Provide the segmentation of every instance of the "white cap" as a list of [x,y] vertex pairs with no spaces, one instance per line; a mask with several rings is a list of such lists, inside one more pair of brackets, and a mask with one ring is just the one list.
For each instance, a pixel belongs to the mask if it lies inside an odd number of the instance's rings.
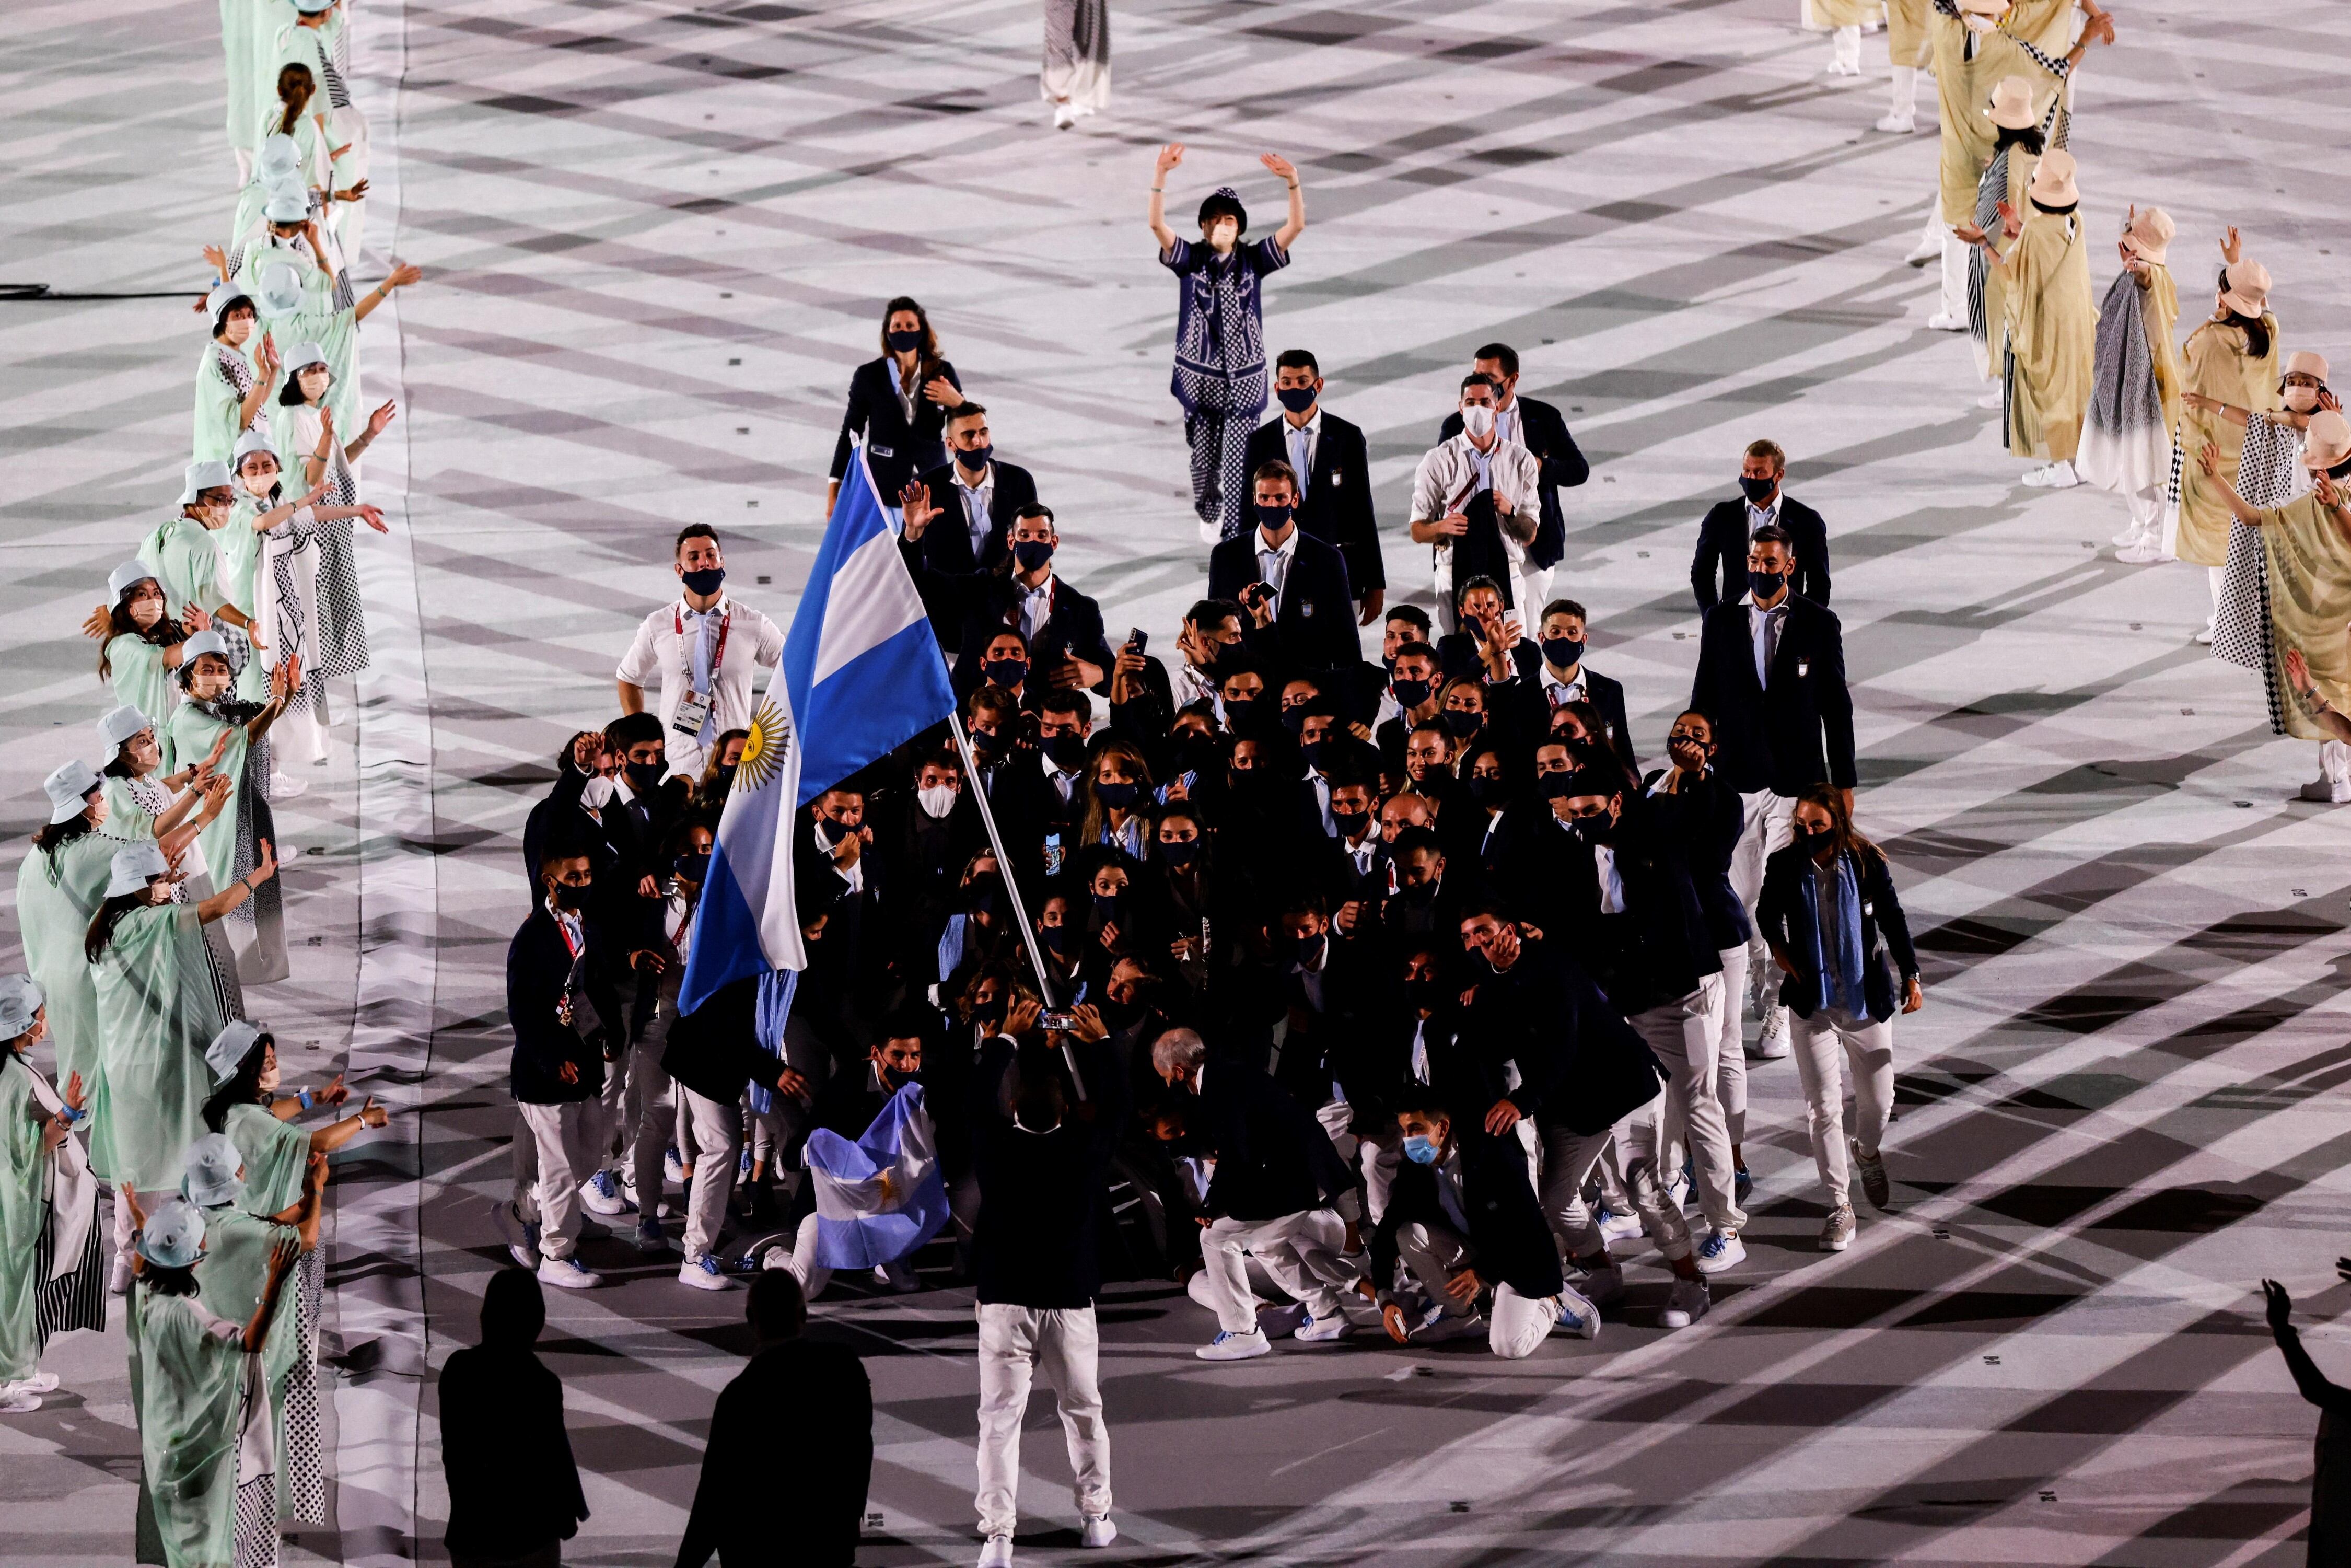
[[118,749],[127,741],[141,733],[154,728],[154,722],[135,706],[126,705],[115,708],[101,717],[97,726],[99,734],[110,747]]
[[310,204],[308,192],[298,183],[287,181],[274,183],[268,188],[263,208],[264,218],[271,224],[294,224],[307,221],[310,215]]
[[203,1258],[205,1225],[201,1212],[184,1197],[173,1196],[157,1206],[147,1217],[138,1239],[138,1252],[150,1263],[165,1268],[188,1268]]
[[218,460],[204,460],[188,464],[183,474],[183,489],[178,503],[183,507],[193,503],[204,489],[232,486],[233,477],[228,465]]
[[250,1020],[238,1019],[228,1022],[206,1048],[205,1060],[212,1071],[215,1088],[233,1078],[254,1045],[266,1031]]
[[234,1202],[243,1190],[243,1155],[232,1139],[224,1134],[211,1133],[198,1138],[187,1147],[182,1191],[187,1200],[199,1207],[216,1207]]
[[232,461],[234,466],[240,469],[244,459],[254,453],[266,453],[276,460],[277,456],[270,438],[258,425],[246,430],[240,434],[235,445]]
[[207,653],[217,654],[225,660],[229,659],[229,652],[225,639],[216,631],[207,628],[190,636],[181,645],[182,669],[191,666],[197,658]]
[[156,570],[141,559],[133,559],[120,564],[110,572],[108,582],[110,604],[119,604],[129,591],[142,580],[160,580]]
[[46,997],[42,989],[29,976],[19,974],[0,976],[0,1040],[13,1040],[30,1030]]
[[329,361],[319,343],[307,341],[295,344],[286,352],[283,361],[284,372],[290,378],[309,365],[328,366]]
[[52,806],[48,821],[53,825],[69,821],[86,810],[88,793],[101,787],[101,774],[80,759],[70,759],[54,769],[44,781],[45,791]]
[[110,899],[143,890],[152,878],[167,874],[169,866],[160,847],[152,839],[131,841],[116,852],[111,861],[111,874],[104,896]]
[[205,309],[210,329],[216,333],[222,325],[222,317],[231,304],[240,300],[249,300],[245,291],[235,286],[235,282],[223,282],[214,286],[207,297]]
[[266,319],[275,319],[293,314],[301,308],[307,295],[302,274],[288,261],[271,261],[260,268],[256,306],[260,316]]

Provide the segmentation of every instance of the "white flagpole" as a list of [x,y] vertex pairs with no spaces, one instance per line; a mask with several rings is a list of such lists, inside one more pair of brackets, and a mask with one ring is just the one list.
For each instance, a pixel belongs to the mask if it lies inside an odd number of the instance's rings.
[[[1013,863],[1001,839],[972,749],[958,714],[951,709],[948,720],[971,789],[1019,924],[1019,927],[1038,979],[1040,997],[1047,1010],[1057,1009],[1050,975],[1022,900]],[[1071,1049],[1065,1042],[1062,1051],[1080,1100],[1087,1099],[1085,1087]]]

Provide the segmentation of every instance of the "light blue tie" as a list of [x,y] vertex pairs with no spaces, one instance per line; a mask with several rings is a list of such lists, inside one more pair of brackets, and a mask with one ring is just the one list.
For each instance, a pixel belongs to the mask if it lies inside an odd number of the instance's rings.
[[1297,476],[1299,494],[1302,497],[1306,489],[1310,469],[1309,450],[1309,432],[1303,428],[1291,428],[1288,434],[1291,465]]

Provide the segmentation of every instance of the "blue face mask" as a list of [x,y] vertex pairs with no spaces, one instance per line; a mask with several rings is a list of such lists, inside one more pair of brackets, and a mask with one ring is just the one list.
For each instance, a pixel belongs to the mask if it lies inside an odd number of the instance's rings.
[[1402,1144],[1402,1151],[1406,1158],[1416,1164],[1432,1165],[1437,1161],[1439,1150],[1437,1142],[1426,1136],[1415,1134],[1405,1137]]

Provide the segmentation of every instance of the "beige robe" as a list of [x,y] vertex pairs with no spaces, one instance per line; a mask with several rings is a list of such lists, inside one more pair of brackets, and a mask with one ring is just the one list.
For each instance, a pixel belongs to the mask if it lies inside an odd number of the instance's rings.
[[[2179,560],[2211,568],[2223,566],[2233,516],[2225,494],[2235,487],[2245,430],[2214,412],[2188,410],[2181,416],[2179,427],[2180,483],[2175,551]],[[2189,336],[2182,351],[2184,389],[2241,409],[2264,411],[2277,408],[2279,329],[2274,316],[2265,312],[2262,319],[2269,335],[2268,354],[2256,358],[2249,354],[2247,337],[2242,328],[2208,319]],[[2207,442],[2216,447],[2216,469],[2209,476],[2202,471],[2199,455]]]
[[[2021,76],[2032,83],[2032,106],[2036,122],[2045,118],[2064,83],[2045,68],[2005,29],[1975,36],[1958,19],[1936,13],[1931,19],[1931,41],[1941,124],[1940,174],[1943,222],[1949,225],[1973,223],[1979,180],[1994,150],[1998,131],[1984,112],[1995,85],[2007,76]],[[1975,42],[1974,58],[1967,58],[1970,37]]]
[[[2007,279],[2004,267],[1987,265],[1984,269],[1984,313],[1986,338],[1980,370],[1987,380],[1999,382],[2005,373],[2001,340],[2004,328]],[[2006,199],[2011,210],[2022,216],[2031,211],[2026,195],[2031,175],[2039,160],[2021,142],[2009,150]],[[1989,232],[1997,246],[2012,246],[2017,242],[2006,240],[1996,228]]]
[[2088,269],[2085,241],[2078,214],[2055,215],[2032,210],[2007,254],[2005,308],[2007,348],[2013,357],[2010,392],[2009,447],[2013,455],[2070,462],[2077,450],[2094,371],[2096,312]]
[[1896,67],[1920,67],[1928,64],[1930,52],[1929,19],[1932,14],[1931,0],[1886,0],[1886,19],[1890,62]]
[[[2281,666],[2288,651],[2301,651],[2319,694],[2338,711],[2351,711],[2351,649],[2346,649],[2346,627],[2351,627],[2351,538],[2310,492],[2262,515],[2273,657]],[[2280,682],[2280,705],[2289,736],[2323,742],[2335,737],[2313,719],[2299,696]]]

